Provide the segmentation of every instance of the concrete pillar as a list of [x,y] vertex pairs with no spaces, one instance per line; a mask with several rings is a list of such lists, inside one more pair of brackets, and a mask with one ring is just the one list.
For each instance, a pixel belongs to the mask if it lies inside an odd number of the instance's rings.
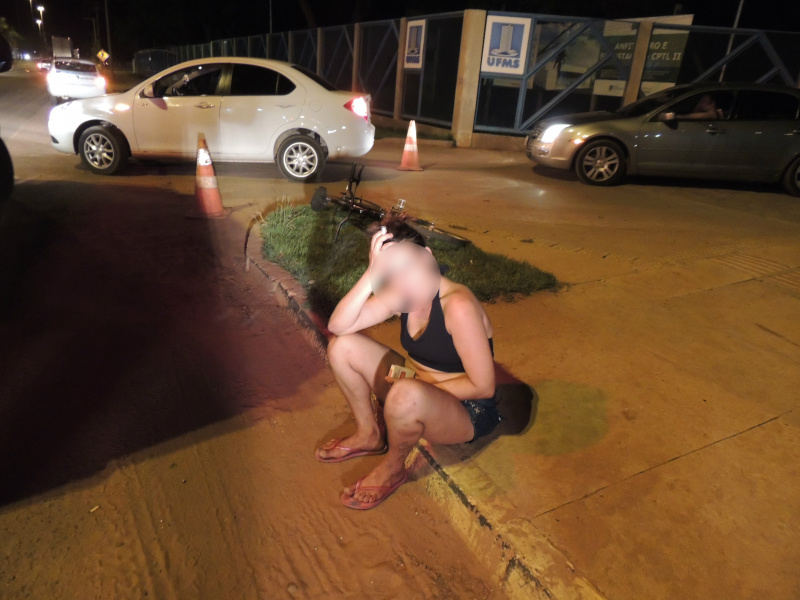
[[452,132],[458,147],[470,147],[472,142],[474,123],[480,79],[480,74],[486,19],[486,10],[466,10],[464,14],[460,50],[452,128]]
[[641,21],[639,25],[630,70],[630,74],[623,95],[623,106],[631,103],[637,100],[642,81],[654,24],[652,21]]
[[404,85],[404,63],[405,51],[407,40],[408,18],[401,18],[399,28],[397,62],[395,89],[393,109],[393,118],[397,120],[401,119],[403,97]]
[[361,59],[362,31],[362,27],[360,23],[355,23],[354,28],[353,51],[352,80],[352,91],[360,91],[359,78],[359,74]]
[[324,36],[322,28],[317,28],[317,49],[316,72],[318,76],[323,77],[324,70],[323,66],[324,56]]

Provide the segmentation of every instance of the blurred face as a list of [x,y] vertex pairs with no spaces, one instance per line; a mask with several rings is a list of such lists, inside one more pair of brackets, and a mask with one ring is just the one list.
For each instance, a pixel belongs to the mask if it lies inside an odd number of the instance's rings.
[[438,263],[428,250],[408,241],[389,243],[382,248],[373,265],[370,277],[371,285],[377,299],[393,312],[414,312],[423,309],[431,303],[439,289],[441,277]]

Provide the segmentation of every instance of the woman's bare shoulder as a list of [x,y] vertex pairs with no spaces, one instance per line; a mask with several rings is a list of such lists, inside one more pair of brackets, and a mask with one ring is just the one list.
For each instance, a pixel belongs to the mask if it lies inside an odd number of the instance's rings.
[[442,287],[441,293],[442,309],[445,319],[446,329],[452,334],[451,326],[470,321],[475,318],[483,322],[488,337],[493,337],[493,327],[484,307],[468,287],[448,280],[447,285]]
[[446,283],[441,288],[440,295],[443,311],[449,307],[453,312],[460,312],[465,310],[476,309],[483,314],[483,307],[470,289],[462,284],[457,283],[443,278],[443,283]]

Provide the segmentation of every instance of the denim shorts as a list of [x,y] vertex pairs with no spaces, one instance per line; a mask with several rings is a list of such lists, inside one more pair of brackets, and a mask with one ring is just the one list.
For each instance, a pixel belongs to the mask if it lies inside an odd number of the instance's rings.
[[495,396],[487,399],[469,400],[462,401],[462,404],[468,412],[474,429],[474,436],[470,443],[492,432],[503,418],[497,410],[496,398],[497,394]]

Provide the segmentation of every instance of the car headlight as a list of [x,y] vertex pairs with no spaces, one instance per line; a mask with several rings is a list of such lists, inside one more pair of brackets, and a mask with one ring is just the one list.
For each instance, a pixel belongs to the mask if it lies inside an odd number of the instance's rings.
[[541,143],[550,143],[555,140],[562,130],[570,126],[569,124],[555,124],[547,127],[543,133],[540,139]]

